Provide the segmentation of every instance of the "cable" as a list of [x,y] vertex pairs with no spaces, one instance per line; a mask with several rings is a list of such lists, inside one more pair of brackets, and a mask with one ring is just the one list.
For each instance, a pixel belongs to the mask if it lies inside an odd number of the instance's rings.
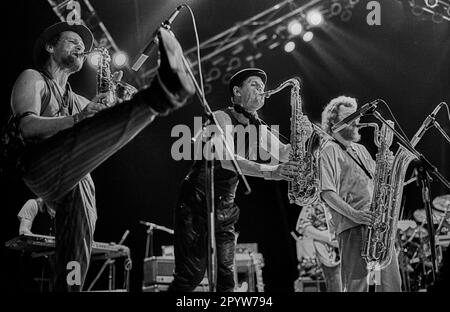
[[446,102],[442,102],[439,104],[443,104],[446,108],[447,112],[447,116],[449,123],[450,121],[450,110]]
[[195,17],[192,10],[189,5],[184,3],[180,6],[185,7],[189,10],[192,20],[196,42],[197,57],[199,76],[200,84],[200,88],[202,92],[202,96],[203,102],[206,102],[205,95],[203,77],[201,65],[200,48],[198,33],[196,24]]
[[398,127],[401,133],[404,137],[405,139],[409,139],[408,138],[404,132],[401,126],[398,122],[391,110],[387,103],[382,99],[378,99],[376,100],[384,104],[395,123]]
[[268,128],[270,132],[274,133],[274,134],[279,136],[277,137],[280,137],[285,140],[289,143],[290,140],[283,135],[278,131],[274,130],[263,120],[258,118],[259,121]]

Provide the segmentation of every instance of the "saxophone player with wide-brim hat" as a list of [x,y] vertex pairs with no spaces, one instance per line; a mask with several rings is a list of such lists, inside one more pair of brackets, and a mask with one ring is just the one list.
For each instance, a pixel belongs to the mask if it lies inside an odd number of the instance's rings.
[[[321,152],[321,197],[326,204],[331,216],[330,228],[337,238],[340,252],[342,290],[350,292],[364,292],[369,290],[368,276],[369,272],[366,262],[361,253],[364,246],[365,232],[368,226],[374,223],[376,216],[370,209],[374,190],[374,176],[376,164],[367,150],[363,145],[357,143],[360,139],[358,120],[336,133],[331,130],[334,125],[356,111],[357,107],[356,99],[344,95],[331,100],[322,113],[322,129],[334,138],[326,143]],[[392,292],[401,292],[401,279],[397,257],[392,257],[390,264],[373,276],[376,283],[375,291]]]
[[[85,59],[84,52],[91,49],[94,39],[92,33],[86,26],[59,22],[45,29],[36,42],[33,54],[36,68],[24,70],[15,82],[11,96],[12,117],[8,125],[9,142],[12,142],[9,155],[17,155],[15,162],[25,183],[34,194],[42,198],[56,213],[56,252],[55,277],[53,283],[54,291],[81,291],[89,264],[96,219],[95,188],[89,173],[126,144],[159,115],[165,115],[186,104],[195,91],[193,83],[181,61],[182,50],[177,40],[166,30],[162,29],[158,32],[159,40],[160,64],[157,75],[149,87],[138,92],[130,100],[109,108],[99,103],[107,95],[100,93],[91,101],[73,91],[67,78],[81,70]],[[74,270],[74,274],[66,275],[70,270]]]

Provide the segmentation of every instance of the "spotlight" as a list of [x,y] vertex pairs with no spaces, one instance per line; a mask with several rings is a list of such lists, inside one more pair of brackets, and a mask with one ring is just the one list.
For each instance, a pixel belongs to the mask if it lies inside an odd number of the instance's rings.
[[425,3],[428,7],[433,8],[437,6],[439,2],[438,0],[425,0]]
[[118,51],[120,52],[116,52],[113,57],[113,62],[116,67],[121,67],[125,65],[127,61],[127,56],[124,52]]
[[219,79],[221,75],[221,72],[219,68],[217,67],[212,67],[205,77],[205,82],[208,83],[215,80]]
[[424,11],[423,8],[417,5],[414,5],[411,9],[412,14],[415,16],[419,16],[423,15]]
[[289,53],[293,51],[295,48],[295,43],[292,41],[288,41],[284,46],[284,48],[285,52]]
[[235,70],[241,66],[241,59],[238,57],[234,57],[229,60],[228,65],[226,69],[227,72],[230,72]]
[[303,36],[303,40],[306,42],[308,42],[312,40],[314,35],[313,34],[311,31],[306,32]]
[[350,20],[352,16],[352,11],[347,9],[348,10],[344,10],[341,14],[340,17],[342,21],[346,22]]
[[339,15],[342,11],[342,6],[340,2],[333,2],[330,7],[330,11],[333,17],[334,16],[335,16]]
[[313,26],[317,26],[321,24],[323,21],[323,16],[321,12],[317,10],[312,10],[308,12],[306,16],[306,19],[309,24]]
[[443,22],[443,16],[441,14],[435,13],[432,16],[432,21],[435,23],[439,23]]
[[91,53],[88,55],[88,59],[89,63],[92,67],[97,67],[99,63],[100,59],[100,53],[96,51],[96,52]]
[[297,20],[293,20],[289,22],[287,26],[288,32],[292,35],[298,35],[302,32],[303,28],[302,24]]

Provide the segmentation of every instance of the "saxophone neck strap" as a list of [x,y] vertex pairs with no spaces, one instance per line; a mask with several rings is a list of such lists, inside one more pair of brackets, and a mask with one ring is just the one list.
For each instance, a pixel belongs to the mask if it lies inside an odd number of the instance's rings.
[[365,167],[363,162],[356,151],[355,152],[356,157],[351,153],[349,152],[347,147],[336,139],[333,139],[334,142],[340,146],[342,150],[348,154],[351,158],[364,172],[371,180],[373,179],[372,175],[369,170]]
[[247,111],[241,106],[237,104],[236,103],[233,107],[234,111],[240,114],[241,114],[248,119],[249,119],[250,123],[256,125],[260,125],[261,123],[257,113],[255,113],[253,114]]

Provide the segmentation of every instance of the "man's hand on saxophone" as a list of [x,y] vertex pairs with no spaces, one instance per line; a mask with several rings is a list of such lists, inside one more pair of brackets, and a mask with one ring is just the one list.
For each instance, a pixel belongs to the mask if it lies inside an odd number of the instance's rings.
[[277,165],[275,170],[271,172],[271,180],[284,180],[291,181],[298,175],[299,171],[299,163],[290,161],[288,162]]
[[376,218],[376,214],[375,213],[370,211],[354,210],[352,214],[352,215],[351,219],[355,222],[359,224],[362,224],[370,226],[371,225],[375,222]]
[[107,92],[105,93],[101,93],[97,95],[84,107],[82,111],[77,114],[73,115],[74,117],[74,123],[77,123],[96,114],[98,112],[108,107],[101,103],[108,98],[109,94]]

